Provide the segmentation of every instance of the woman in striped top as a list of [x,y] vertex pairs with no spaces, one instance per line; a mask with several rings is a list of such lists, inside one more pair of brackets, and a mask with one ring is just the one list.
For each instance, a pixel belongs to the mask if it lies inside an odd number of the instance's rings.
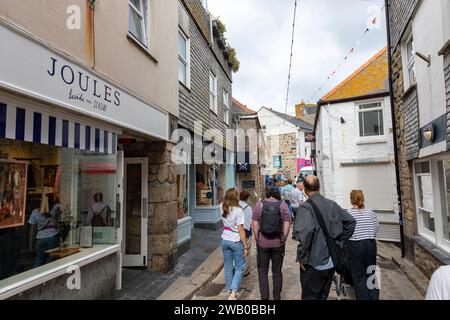
[[376,264],[377,250],[375,237],[379,229],[379,220],[375,213],[370,209],[366,209],[364,203],[365,201],[363,192],[359,190],[355,190],[350,193],[350,198],[353,208],[348,210],[356,221],[355,231],[348,244],[351,272],[357,300],[379,300],[379,279],[374,278]]

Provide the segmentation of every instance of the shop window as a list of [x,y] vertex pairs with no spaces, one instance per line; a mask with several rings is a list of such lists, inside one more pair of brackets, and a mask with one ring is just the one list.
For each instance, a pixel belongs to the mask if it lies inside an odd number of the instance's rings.
[[404,45],[405,63],[404,68],[406,72],[406,76],[405,81],[406,89],[415,84],[416,82],[415,56],[414,39],[412,35],[412,33],[407,39],[407,40]]
[[210,165],[202,164],[200,165],[196,165],[196,203],[197,207],[205,207],[219,205],[223,202],[224,197],[226,190],[226,165]]
[[17,141],[7,140],[0,140],[0,197],[1,201],[0,218],[0,280],[7,278],[47,263],[79,250],[80,242],[89,246],[116,244],[116,228],[118,217],[116,217],[116,156]]
[[420,162],[415,164],[415,170],[418,193],[418,208],[419,220],[420,218],[423,229],[427,230],[433,233],[435,232],[435,218],[433,210],[433,197],[432,180],[430,162]]
[[360,137],[380,136],[384,135],[383,114],[383,109],[381,103],[372,103],[359,106],[359,125]]
[[442,225],[443,239],[450,242],[450,161],[445,159],[444,161],[440,161],[438,165],[440,181],[441,198],[442,206]]
[[129,0],[129,32],[141,43],[146,47],[148,46],[148,0]]

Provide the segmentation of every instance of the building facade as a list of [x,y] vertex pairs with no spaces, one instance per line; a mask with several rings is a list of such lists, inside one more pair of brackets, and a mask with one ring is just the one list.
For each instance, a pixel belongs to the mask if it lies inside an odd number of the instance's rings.
[[402,206],[404,222],[406,257],[411,260],[429,277],[441,265],[450,263],[450,240],[449,203],[450,169],[448,117],[449,93],[449,50],[450,28],[450,1],[446,0],[431,1],[403,0],[387,1],[389,12],[390,42],[389,46],[392,59],[391,69],[393,82],[393,94],[400,172]]
[[266,164],[265,176],[271,176],[277,173],[281,170],[285,178],[294,179],[299,173],[301,168],[311,164],[311,143],[306,141],[306,134],[313,132],[313,125],[303,120],[287,115],[285,115],[272,109],[262,107],[258,112],[258,117],[262,127],[266,144],[266,157],[265,166]]
[[[223,162],[226,156],[230,157],[235,155],[232,146],[219,151],[224,155],[212,163],[207,163],[202,156],[193,152],[195,148],[202,150],[214,142],[219,145],[220,138],[227,140],[226,130],[233,127],[230,111],[232,92],[232,71],[225,41],[218,31],[217,23],[208,11],[206,2],[198,0],[179,0],[179,7],[179,128],[187,130],[190,136],[190,143],[192,147],[188,164],[179,166],[178,180],[182,182],[179,189],[179,209],[184,202],[184,209],[179,211],[178,230],[179,228],[178,246],[182,248],[181,252],[188,250],[191,236],[191,231],[194,226],[216,230],[219,226],[221,219],[219,208],[227,189],[235,186],[235,165]],[[217,147],[213,153],[219,154]]]
[[[177,209],[175,167],[170,159],[173,145],[169,137],[179,115],[177,71],[178,4],[176,0],[96,1],[7,1],[0,2],[0,37],[7,46],[3,46],[0,55],[0,106],[1,182],[2,212],[0,216],[0,298],[21,299],[92,299],[108,297],[114,289],[121,289],[121,266],[137,266],[159,271],[171,270],[177,261]],[[66,285],[67,273],[76,275],[79,270],[81,290],[70,290]],[[41,225],[39,221],[58,211],[58,203],[62,206],[59,227],[54,222]],[[37,256],[52,248],[55,261],[44,264]],[[30,233],[37,223],[37,235]],[[51,248],[42,245],[51,241]]]
[[383,240],[400,242],[400,232],[397,198],[396,172],[395,168],[391,110],[388,82],[388,57],[386,47],[373,57],[365,64],[326,95],[319,102],[319,107],[315,127],[316,149],[317,151],[315,161],[318,176],[321,182],[323,192],[325,196],[336,201],[342,208],[351,208],[350,193],[353,190],[362,190],[365,196],[366,206],[374,210],[380,219],[380,229],[376,238]]
[[[249,203],[254,206],[258,200],[263,199],[265,195],[265,182],[264,178],[265,164],[265,142],[261,127],[257,113],[233,98],[231,108],[231,113],[234,118],[236,133],[245,137],[245,140],[241,140],[246,144],[241,148],[245,151],[243,156],[241,149],[238,148],[236,170],[236,185],[239,190],[245,190],[249,191],[250,195]],[[238,159],[240,154],[244,161]]]

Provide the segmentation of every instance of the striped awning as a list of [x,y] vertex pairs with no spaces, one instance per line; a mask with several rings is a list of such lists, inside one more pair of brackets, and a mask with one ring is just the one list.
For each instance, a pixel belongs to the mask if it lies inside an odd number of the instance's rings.
[[0,102],[0,138],[11,139],[55,146],[107,154],[115,154],[117,150],[117,133],[110,129],[106,129],[99,126],[85,124],[80,121],[67,120],[63,117],[49,114],[43,112]]

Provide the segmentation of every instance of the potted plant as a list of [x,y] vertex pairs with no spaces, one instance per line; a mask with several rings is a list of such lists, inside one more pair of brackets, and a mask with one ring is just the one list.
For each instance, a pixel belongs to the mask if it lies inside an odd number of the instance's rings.
[[51,255],[58,258],[62,258],[76,253],[80,251],[80,248],[77,246],[71,246],[70,248],[66,242],[70,232],[78,229],[80,224],[76,219],[71,209],[65,206],[62,210],[58,223],[60,234],[60,242],[59,249],[51,252]]

